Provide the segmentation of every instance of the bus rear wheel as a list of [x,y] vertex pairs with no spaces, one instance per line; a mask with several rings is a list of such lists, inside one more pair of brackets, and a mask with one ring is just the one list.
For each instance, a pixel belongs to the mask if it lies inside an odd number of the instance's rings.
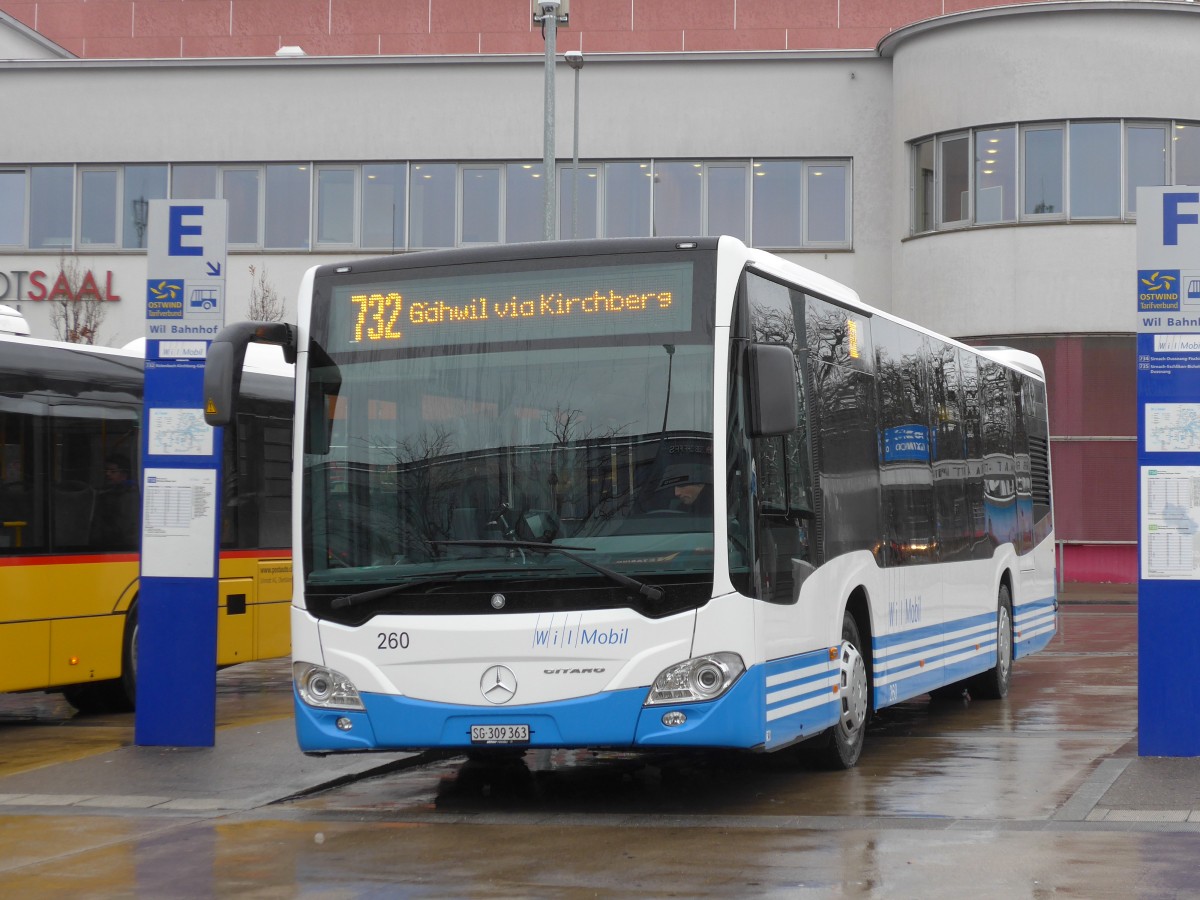
[[997,650],[997,662],[993,668],[977,676],[969,682],[969,690],[972,696],[985,699],[1004,699],[1009,691],[1013,658],[1013,628],[1011,595],[1009,587],[1002,583],[998,591],[996,640]]
[[138,625],[137,608],[135,603],[127,612],[122,644],[122,674],[117,679],[73,685],[63,689],[63,696],[81,715],[92,715],[128,712],[134,710],[136,695],[136,646]]
[[838,695],[839,715],[837,723],[816,739],[812,748],[816,762],[828,769],[849,769],[856,764],[861,754],[870,707],[869,682],[865,660],[860,649],[863,645],[858,627],[853,615],[847,610],[843,617],[842,638],[839,654],[839,674]]
[[120,679],[107,680],[109,681],[91,682],[65,687],[62,691],[64,699],[82,715],[96,715],[130,711],[125,699]]

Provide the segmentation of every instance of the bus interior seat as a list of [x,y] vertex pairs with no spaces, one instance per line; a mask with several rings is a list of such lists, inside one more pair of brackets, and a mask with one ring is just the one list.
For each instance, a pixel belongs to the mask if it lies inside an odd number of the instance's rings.
[[38,533],[37,524],[33,519],[35,508],[32,502],[32,493],[28,485],[21,481],[11,481],[0,484],[0,524],[0,548],[14,548],[26,546],[33,535]]
[[74,481],[65,481],[53,486],[54,529],[53,527],[55,547],[79,547],[88,545],[96,494],[95,489],[86,483]]
[[259,521],[259,545],[265,548],[286,547],[291,546],[291,514],[289,497],[268,497],[263,500],[262,515]]

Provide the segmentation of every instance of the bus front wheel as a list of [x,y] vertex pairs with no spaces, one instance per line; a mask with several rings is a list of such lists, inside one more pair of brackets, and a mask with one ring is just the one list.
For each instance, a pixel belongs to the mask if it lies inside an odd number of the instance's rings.
[[863,645],[858,627],[853,615],[847,610],[843,617],[842,641],[839,651],[838,722],[817,739],[814,748],[816,761],[824,767],[832,769],[849,769],[857,763],[862,750],[870,706],[869,680],[865,661],[861,651]]

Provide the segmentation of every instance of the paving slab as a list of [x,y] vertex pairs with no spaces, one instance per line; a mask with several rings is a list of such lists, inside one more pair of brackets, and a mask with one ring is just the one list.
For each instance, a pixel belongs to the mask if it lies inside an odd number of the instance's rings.
[[212,810],[246,810],[315,791],[347,779],[419,760],[419,753],[386,753],[308,758],[297,748],[293,721],[288,718],[219,729],[212,748],[174,748],[127,746],[83,758],[59,762],[0,778],[0,803],[10,806],[70,806]]

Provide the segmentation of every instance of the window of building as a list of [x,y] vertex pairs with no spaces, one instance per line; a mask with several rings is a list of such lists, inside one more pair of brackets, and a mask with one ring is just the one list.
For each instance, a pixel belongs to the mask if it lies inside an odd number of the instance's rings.
[[605,222],[604,237],[641,237],[650,235],[651,164],[647,162],[615,162],[604,165],[604,192]]
[[84,247],[111,247],[117,244],[117,189],[118,173],[115,168],[101,169],[80,169],[79,174],[79,246]]
[[459,220],[461,224],[461,243],[498,243],[500,239],[500,168],[496,166],[462,166],[461,208]]
[[283,164],[265,166],[264,246],[269,249],[309,249],[309,216],[311,181],[311,167],[306,164]]
[[654,211],[653,232],[654,236],[694,236],[703,232],[702,217],[703,166],[700,162],[660,162],[654,164],[653,189],[653,205]]
[[912,227],[914,233],[923,233],[936,229],[935,208],[935,190],[934,139],[913,143],[913,176],[912,180],[913,200],[913,212]]
[[1179,185],[1200,185],[1200,125],[1192,125],[1176,124],[1173,130],[1172,138],[1174,165],[1174,178],[1171,183]]
[[843,163],[805,163],[805,246],[840,246],[850,244],[849,226],[850,216],[848,180],[849,176],[848,166]]
[[[599,187],[599,169],[594,165],[579,165],[577,171],[573,165],[560,166],[558,179],[559,197],[559,237],[566,239],[589,239],[598,236]],[[510,232],[508,240],[513,240]]]
[[[541,240],[545,225],[543,166],[535,162],[407,162],[349,163],[300,161],[292,163],[9,167],[0,171],[0,247],[10,252],[32,249],[144,250],[148,243],[149,207],[155,199],[201,200],[224,199],[228,204],[228,244],[234,252],[337,250],[392,252],[469,244]],[[852,165],[850,159],[739,160],[637,160],[560,164],[557,169],[557,237],[564,238],[731,235],[759,247],[785,251],[852,248]]]
[[355,243],[355,205],[357,189],[357,169],[352,167],[321,166],[316,170],[317,188],[315,219],[316,225],[315,241],[319,245],[352,247]]
[[1024,189],[1023,216],[1061,216],[1065,213],[1064,196],[1064,129],[1060,126],[1031,127],[1024,130]]
[[178,199],[215,199],[217,195],[217,165],[172,165],[171,178],[171,197]]
[[366,164],[362,168],[362,211],[361,242],[363,249],[381,249],[398,250],[406,247],[406,222],[408,166],[403,163]]
[[802,213],[801,196],[802,166],[799,160],[774,160],[770,161],[756,161],[753,166],[752,202],[753,206],[752,230],[753,240],[758,247],[771,249],[802,246]]
[[74,175],[72,166],[35,166],[30,168],[30,200],[29,245],[31,249],[66,249],[72,247],[73,221],[73,185]]
[[1167,184],[1168,159],[1167,152],[1167,127],[1163,124],[1148,124],[1144,125],[1129,125],[1126,130],[1126,210],[1131,214],[1136,215],[1137,188],[1143,186],[1161,186]]
[[970,218],[970,135],[953,135],[938,139],[938,159],[940,175],[940,205],[939,226],[949,226],[967,223]]
[[122,246],[131,249],[147,247],[147,235],[149,200],[167,198],[168,170],[167,165],[126,165],[123,172],[122,207]]
[[1120,143],[1121,127],[1119,122],[1072,122],[1069,129],[1069,167],[1070,201],[1069,214],[1071,218],[1112,218],[1121,216],[1121,150]]
[[411,170],[410,244],[411,248],[438,248],[455,246],[456,191],[457,169],[456,164],[438,163],[414,163]]
[[0,246],[21,246],[25,244],[26,196],[26,174],[24,170],[0,171]]
[[[1200,184],[1200,124],[1166,121],[1108,120],[1075,120],[989,127],[926,137],[910,143],[912,235],[948,228],[976,225],[1065,220],[1110,220],[1120,222],[1135,217],[1137,188],[1147,186]],[[937,218],[931,216],[932,185],[936,186]],[[964,175],[962,160],[968,152],[974,164]]]
[[978,131],[975,136],[975,224],[990,224],[1016,221],[1016,129],[1011,127]]
[[712,163],[707,165],[705,171],[705,181],[707,188],[706,217],[706,234],[711,235],[727,234],[746,241],[748,234],[748,195],[747,184],[749,167],[745,164]]
[[256,245],[260,244],[259,231],[259,191],[261,176],[260,170],[256,168],[229,168],[221,171],[221,195],[228,203],[227,243]]
[[[510,243],[542,240],[544,232],[544,165],[540,163],[509,163],[505,168],[505,241]],[[562,212],[560,206],[560,216],[570,214]]]

